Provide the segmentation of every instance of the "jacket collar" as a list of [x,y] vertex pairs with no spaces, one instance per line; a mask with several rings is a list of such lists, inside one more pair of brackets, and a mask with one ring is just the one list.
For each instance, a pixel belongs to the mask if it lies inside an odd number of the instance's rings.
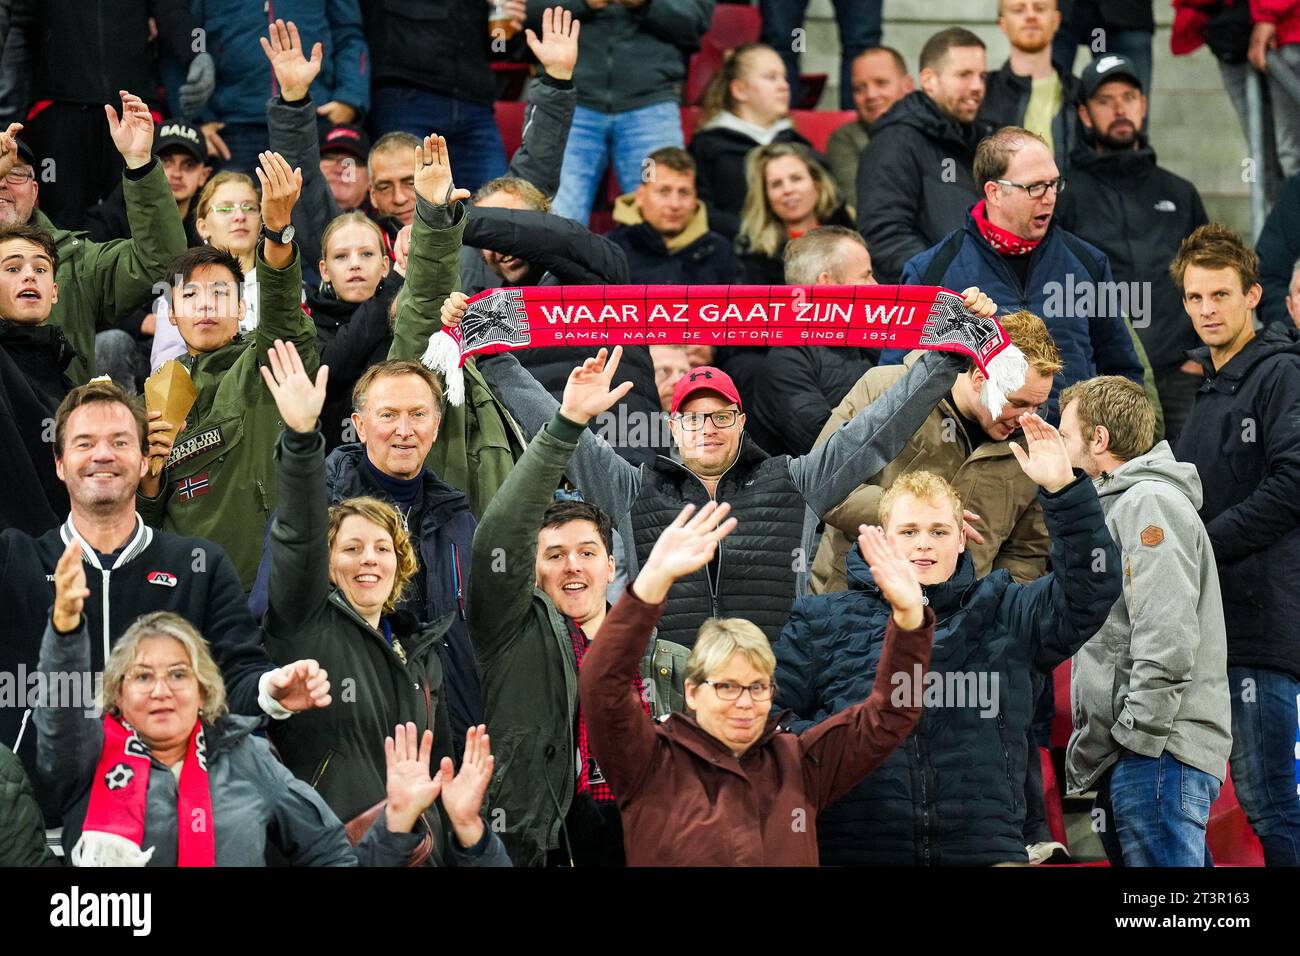
[[740,758],[724,743],[702,728],[694,717],[684,712],[675,712],[662,722],[667,733],[682,747],[707,762],[743,776],[743,762],[752,754],[767,746],[777,734],[786,732],[782,727],[794,716],[791,710],[776,711],[771,710],[763,734]]
[[152,543],[154,532],[137,513],[135,531],[111,568],[106,569],[101,565],[98,555],[75,529],[71,514],[60,528],[60,537],[65,546],[75,539],[80,543],[84,559],[98,570],[116,570],[131,561],[146,549]]
[[[937,616],[943,617],[959,609],[965,602],[968,593],[978,583],[969,544],[960,555],[953,575],[946,581],[935,584],[922,586],[923,603],[932,608]],[[850,590],[861,592],[875,603],[887,604],[866,563],[857,548],[853,546],[846,554],[846,573]]]
[[635,203],[634,193],[621,195],[616,201],[613,216],[615,222],[630,229],[640,244],[648,250],[660,255],[673,255],[686,249],[709,233],[707,209],[703,202],[697,202],[696,210],[683,231],[679,235],[667,240],[645,222]]
[[39,325],[20,323],[5,319],[0,319],[0,343],[13,348],[31,348],[47,354],[59,372],[64,371],[77,354],[61,328],[47,322]]
[[1300,330],[1270,324],[1249,341],[1244,348],[1218,371],[1214,369],[1209,346],[1200,346],[1187,352],[1188,356],[1202,365],[1206,378],[1201,387],[1202,391],[1213,390],[1228,394],[1236,392],[1254,367],[1267,358],[1277,354],[1288,353],[1300,355]]
[[[375,496],[387,501],[389,497],[369,476],[360,456],[366,455],[365,446],[360,443],[349,443],[340,446],[330,453],[325,464],[327,491],[333,503],[347,498],[368,495]],[[418,514],[434,516],[435,527],[445,524],[462,511],[468,509],[468,500],[465,494],[441,479],[426,466],[421,473],[423,482]]]

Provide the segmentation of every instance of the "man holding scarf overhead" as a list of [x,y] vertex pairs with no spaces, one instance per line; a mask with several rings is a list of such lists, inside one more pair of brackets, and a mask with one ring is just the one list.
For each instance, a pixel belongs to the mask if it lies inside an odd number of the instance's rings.
[[[709,617],[740,616],[757,624],[772,641],[780,633],[809,562],[809,547],[816,520],[848,496],[860,483],[893,459],[968,365],[969,357],[934,351],[923,357],[897,386],[820,447],[801,457],[769,457],[745,435],[745,412],[734,383],[723,370],[707,366],[694,369],[675,387],[671,408],[670,427],[683,464],[661,456],[653,464],[637,467],[618,457],[604,441],[585,431],[566,473],[588,501],[608,513],[622,537],[624,553],[616,557],[632,579],[657,539],[688,502],[701,507],[710,500],[729,501],[740,524],[707,565],[678,581],[659,625],[658,637],[691,648],[700,625]],[[480,351],[476,363],[491,387],[530,438],[556,414],[557,403],[508,352],[489,355]],[[997,307],[974,287],[965,291],[962,301],[975,318],[949,315],[972,328],[985,344],[1006,338],[990,319]],[[754,293],[775,312],[778,299],[791,299],[790,313],[806,298],[818,299],[804,288],[694,289],[695,311],[703,314],[700,296],[711,293],[731,298],[739,291]],[[833,293],[865,314],[874,314],[876,297],[898,301],[892,287],[840,288]],[[469,313],[461,349],[468,352],[484,321],[510,317],[487,304]],[[954,323],[925,321],[924,330],[872,332],[876,335],[908,335],[934,345]],[[466,297],[454,292],[443,307],[443,323],[457,327],[467,310]],[[675,290],[643,287],[641,301],[647,308],[654,297]],[[943,295],[955,302],[958,297],[931,290],[936,315]],[[533,305],[522,297],[514,299],[517,312]],[[772,338],[795,338],[772,326]],[[605,289],[606,301],[621,290]],[[495,342],[509,340],[498,331]],[[428,362],[438,346],[432,342]]]

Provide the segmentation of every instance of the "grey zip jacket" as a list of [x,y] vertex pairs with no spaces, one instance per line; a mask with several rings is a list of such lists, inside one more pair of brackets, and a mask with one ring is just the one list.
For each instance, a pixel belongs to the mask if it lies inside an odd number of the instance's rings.
[[1197,512],[1202,503],[1202,486],[1194,465],[1175,460],[1167,442],[1162,441],[1148,452],[1094,479],[1109,530],[1120,549],[1124,575],[1123,593],[1100,630],[1073,657],[1071,692],[1073,730],[1065,758],[1069,792],[1086,792],[1125,751],[1156,758],[1168,750],[1177,760],[1224,780],[1231,743],[1231,717],[1227,673],[1226,633],[1217,569],[1209,537]]

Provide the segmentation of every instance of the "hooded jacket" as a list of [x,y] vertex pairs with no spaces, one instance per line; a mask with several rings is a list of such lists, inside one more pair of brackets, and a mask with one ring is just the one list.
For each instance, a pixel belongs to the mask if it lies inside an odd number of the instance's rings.
[[968,210],[980,199],[972,171],[976,145],[993,127],[977,118],[973,124],[962,124],[944,113],[930,97],[918,89],[901,99],[870,128],[870,142],[860,158],[857,182],[857,227],[869,246],[878,280],[885,283],[898,282],[906,262],[963,225]]
[[42,816],[33,791],[22,764],[9,748],[0,743],[0,867],[61,866],[59,859],[47,848]]
[[1204,368],[1206,374],[1176,447],[1177,458],[1197,466],[1205,497],[1199,511],[1210,537],[1218,566],[1228,638],[1228,665],[1280,670],[1300,680],[1300,631],[1294,626],[1300,611],[1300,593],[1294,583],[1300,579],[1300,331],[1270,325],[1216,372],[1206,346],[1190,353]]
[[[1033,89],[1033,77],[1014,73],[1009,59],[1001,68],[987,76],[985,94],[978,113],[979,119],[991,123],[995,129],[1010,126],[1023,126]],[[1080,80],[1058,63],[1052,63],[1061,85],[1061,103],[1052,121],[1051,131],[1055,157],[1059,169],[1064,175],[1072,161],[1079,124],[1076,105],[1081,88]]]
[[738,265],[729,239],[710,229],[708,213],[703,203],[698,203],[695,212],[682,232],[667,240],[643,219],[632,194],[618,197],[612,218],[620,225],[607,238],[623,249],[628,261],[628,278],[631,283],[653,285],[727,285],[736,282]]
[[0,319],[0,446],[8,450],[0,463],[0,486],[5,489],[0,507],[0,528],[14,528],[36,536],[58,525],[69,508],[67,490],[55,471],[51,427],[57,408],[72,386],[65,372],[75,353],[61,330],[48,324],[35,326]]
[[1054,572],[1026,585],[1015,584],[1004,569],[977,579],[969,552],[961,554],[951,579],[922,589],[936,621],[929,673],[902,674],[887,664],[884,642],[891,611],[858,551],[848,556],[849,591],[798,600],[775,648],[779,705],[795,712],[787,727],[797,733],[837,715],[859,700],[882,672],[891,674],[894,694],[923,696],[926,707],[914,733],[872,774],[819,817],[818,826],[822,861],[828,865],[979,866],[1027,860],[1022,836],[1027,737],[1033,709],[1032,674],[1047,674],[1097,632],[1121,590],[1120,563],[1092,483],[1081,476],[1057,494],[1038,492],[1049,531]]
[[[1045,573],[1049,542],[1036,486],[1020,468],[1007,442],[988,439],[973,449],[950,394],[942,399],[897,457],[824,516],[826,525],[813,567],[812,590],[819,594],[846,590],[845,556],[855,548],[859,524],[879,525],[878,507],[881,496],[903,472],[926,470],[942,476],[955,487],[965,508],[980,515],[984,545],[966,542],[979,578],[997,569],[1006,569],[1017,583],[1029,583]],[[918,350],[907,354],[903,366],[878,366],[863,375],[829,416],[815,444],[823,445],[833,434],[887,393],[924,353]]]
[[739,231],[741,215],[747,191],[746,158],[754,148],[771,143],[798,143],[812,149],[811,143],[796,131],[788,117],[779,120],[764,130],[728,112],[722,112],[692,137],[688,148],[697,165],[696,182],[700,200],[708,207],[710,220],[719,233],[733,239]]
[[1152,450],[1094,479],[1109,530],[1118,547],[1124,572],[1122,599],[1115,603],[1100,630],[1075,656],[1071,672],[1072,733],[1065,758],[1070,792],[1086,792],[1125,751],[1156,758],[1166,751],[1182,763],[1224,780],[1232,741],[1231,712],[1226,667],[1226,635],[1218,577],[1210,540],[1196,511],[1201,505],[1201,482],[1193,465],[1175,460],[1167,442],[1160,442]]
[[1255,247],[1259,257],[1259,281],[1264,291],[1256,310],[1257,317],[1266,324],[1277,324],[1285,328],[1295,327],[1285,305],[1295,264],[1300,257],[1300,176],[1292,176],[1282,183],[1275,201],[1266,218]]
[[487,14],[480,0],[443,0],[436,2],[421,0],[363,0],[361,7],[373,65],[374,85],[389,84],[431,91],[456,100],[492,106],[496,81],[488,63],[492,41]]
[[[630,587],[602,625],[600,638],[592,644],[580,678],[580,693],[593,753],[614,788],[622,814],[628,866],[818,866],[817,813],[845,793],[889,756],[915,725],[922,709],[916,701],[899,702],[883,678],[842,713],[797,734],[784,732],[779,714],[770,714],[762,735],[740,756],[686,713],[675,713],[661,722],[649,721],[628,685],[643,647],[664,605],[645,604]],[[920,628],[903,631],[891,618],[883,627],[882,674],[926,669],[934,630],[934,613],[926,609]]]
[[1183,307],[1181,295],[1167,270],[1183,239],[1210,220],[1194,184],[1158,166],[1155,151],[1144,143],[1137,149],[1100,151],[1088,140],[1080,142],[1072,154],[1068,188],[1059,195],[1054,218],[1060,226],[1099,249],[1107,257],[1115,280],[1131,290],[1149,289],[1142,310],[1130,301],[1131,323],[1142,342],[1154,370],[1164,370],[1184,363],[1187,351],[1200,343]]
[[782,346],[768,349],[763,361],[762,372],[755,380],[748,427],[752,436],[765,451],[775,455],[802,455],[811,450],[820,431],[834,409],[865,373],[875,365],[881,350],[861,347]]

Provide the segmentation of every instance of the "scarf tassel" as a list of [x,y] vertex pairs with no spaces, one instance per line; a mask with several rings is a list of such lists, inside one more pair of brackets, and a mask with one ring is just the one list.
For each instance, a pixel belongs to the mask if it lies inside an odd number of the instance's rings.
[[155,848],[144,850],[129,839],[118,834],[101,831],[84,831],[70,854],[70,863],[76,867],[145,867],[154,854]]

